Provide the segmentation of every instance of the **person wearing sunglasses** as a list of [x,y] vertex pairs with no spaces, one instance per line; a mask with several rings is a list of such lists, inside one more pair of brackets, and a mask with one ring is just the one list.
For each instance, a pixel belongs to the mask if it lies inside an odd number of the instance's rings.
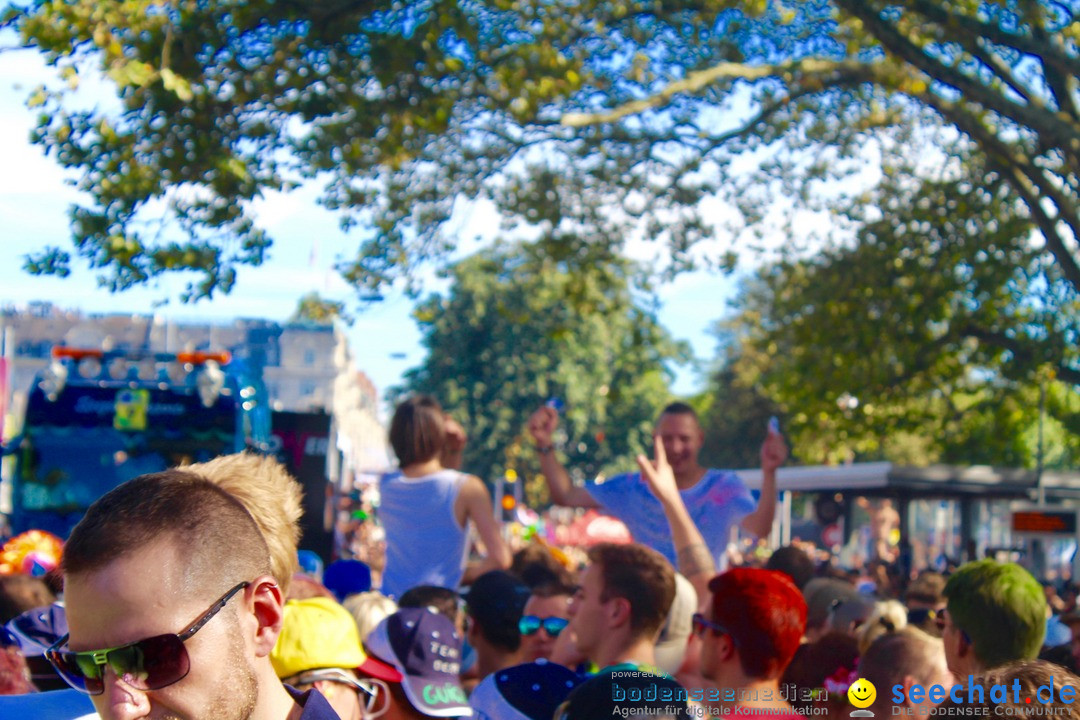
[[541,659],[546,660],[550,659],[557,639],[569,622],[569,603],[574,592],[571,588],[560,585],[544,585],[533,589],[525,605],[522,617],[519,622],[519,630],[521,634],[524,662],[534,662]]
[[788,576],[777,571],[754,568],[735,568],[717,576],[708,584],[712,595],[706,609],[692,618],[695,632],[701,639],[700,671],[703,678],[704,701],[714,712],[735,717],[746,715],[773,720],[802,720],[780,693],[779,681],[800,645],[806,622],[807,607],[801,593]]
[[528,588],[515,577],[504,571],[494,570],[479,576],[463,596],[465,620],[465,639],[476,651],[476,663],[472,670],[465,674],[466,688],[470,690],[482,679],[494,672],[523,662],[522,636],[519,630],[519,624],[529,593]]
[[388,682],[401,682],[402,676],[396,670],[367,656],[363,651],[357,625],[349,611],[331,598],[315,597],[288,601],[285,606],[282,629],[271,656],[275,671],[285,684],[303,692],[313,687],[323,694],[342,720],[372,720],[386,714],[390,700]]
[[49,649],[47,657],[68,684],[89,695],[102,720],[124,720],[165,716],[186,720],[332,720],[338,717],[322,695],[314,690],[301,694],[282,685],[269,659],[283,622],[283,597],[272,573],[269,550],[257,525],[238,499],[202,477],[176,469],[138,477],[112,490],[96,501],[70,535],[62,559],[68,632]]

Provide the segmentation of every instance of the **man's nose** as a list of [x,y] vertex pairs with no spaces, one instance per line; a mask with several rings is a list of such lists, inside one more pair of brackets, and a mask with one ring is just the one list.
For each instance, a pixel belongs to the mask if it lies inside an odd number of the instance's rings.
[[104,689],[102,694],[94,698],[94,703],[102,720],[134,720],[147,717],[151,709],[149,699],[146,692],[133,688],[117,677],[111,668],[107,668],[104,680]]

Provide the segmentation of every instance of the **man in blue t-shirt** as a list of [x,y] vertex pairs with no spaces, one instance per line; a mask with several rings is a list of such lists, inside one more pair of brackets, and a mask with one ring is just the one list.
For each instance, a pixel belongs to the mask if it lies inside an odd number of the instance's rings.
[[[737,523],[744,530],[758,537],[765,537],[770,533],[776,506],[776,470],[787,458],[787,447],[778,431],[771,427],[761,448],[762,482],[760,501],[756,503],[745,485],[734,472],[703,468],[697,460],[705,439],[696,413],[688,404],[675,402],[665,407],[658,419],[653,435],[660,438],[687,511],[701,532],[713,560],[722,569],[731,527]],[[584,487],[574,486],[555,453],[552,437],[559,423],[558,411],[545,405],[533,414],[528,424],[553,501],[557,504],[572,507],[600,508],[625,523],[635,540],[657,550],[680,568],[665,510],[638,472],[620,474],[607,479],[589,480]]]

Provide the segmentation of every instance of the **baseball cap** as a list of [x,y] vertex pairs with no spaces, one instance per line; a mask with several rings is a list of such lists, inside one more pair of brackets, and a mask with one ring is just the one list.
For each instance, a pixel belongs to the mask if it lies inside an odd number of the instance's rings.
[[302,549],[297,551],[298,560],[298,564],[301,571],[318,581],[321,581],[324,571],[324,564],[322,558],[316,553],[310,550]]
[[807,605],[807,628],[820,628],[824,626],[828,619],[833,603],[837,600],[845,601],[861,597],[852,583],[832,578],[814,578],[808,582],[802,591]]
[[0,635],[6,634],[6,642],[0,641],[0,645],[13,644],[18,647],[26,662],[31,674],[31,680],[39,690],[48,691],[68,688],[66,681],[62,680],[45,656],[45,652],[68,632],[65,608],[60,602],[48,606],[27,610],[9,621],[0,630]]
[[526,604],[530,595],[528,587],[514,576],[504,571],[494,570],[483,574],[475,580],[463,597],[468,609],[468,613],[482,628],[491,629],[499,628],[516,630]]
[[51,605],[26,611],[12,619],[4,626],[14,643],[25,657],[44,656],[47,650],[68,632],[64,605],[55,603]]
[[683,661],[692,628],[692,619],[698,605],[697,593],[691,582],[680,573],[675,573],[676,593],[655,647],[655,665],[667,673],[673,675],[677,673]]
[[462,640],[449,619],[425,608],[403,608],[381,621],[367,637],[365,646],[369,654],[393,666],[402,676],[401,685],[407,698],[415,709],[426,715],[434,717],[472,717],[472,711],[459,678],[461,660]]
[[550,720],[558,707],[574,687],[578,685],[581,678],[564,666],[541,659],[537,661],[504,669],[488,675],[475,689],[469,699],[478,720]]
[[353,559],[340,559],[329,564],[323,573],[322,584],[333,593],[339,602],[343,602],[349,595],[369,591],[372,585],[370,567],[364,562]]
[[671,678],[642,672],[622,672],[618,678],[611,673],[603,673],[587,680],[574,689],[556,711],[555,720],[597,720],[618,714],[623,715],[638,713],[668,718],[691,718],[687,700],[688,695],[685,688]]
[[385,664],[367,656],[363,649],[355,621],[350,613],[334,600],[324,597],[314,597],[300,600],[290,600],[285,604],[282,628],[270,657],[276,674],[281,678],[288,678],[309,670],[324,668],[356,669],[366,675],[390,682],[401,682],[401,674]]

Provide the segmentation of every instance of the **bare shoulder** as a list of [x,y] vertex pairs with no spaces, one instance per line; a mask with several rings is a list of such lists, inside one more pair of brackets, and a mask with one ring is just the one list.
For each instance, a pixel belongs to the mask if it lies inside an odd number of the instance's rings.
[[481,497],[486,498],[490,497],[486,486],[480,478],[474,475],[465,475],[460,491],[466,498],[477,498]]

